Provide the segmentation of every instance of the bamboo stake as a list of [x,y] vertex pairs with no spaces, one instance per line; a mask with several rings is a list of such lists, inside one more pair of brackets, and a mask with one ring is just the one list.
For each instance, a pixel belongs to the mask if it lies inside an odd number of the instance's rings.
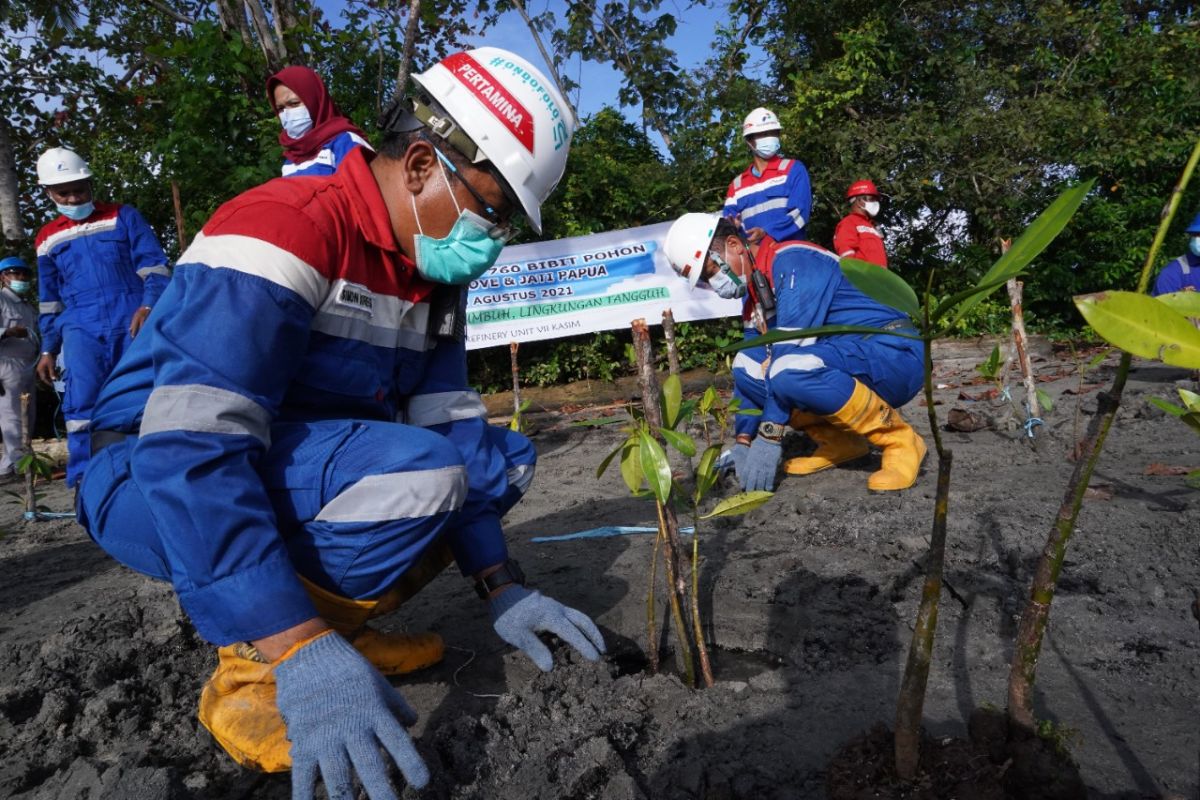
[[187,248],[187,242],[181,200],[181,196],[178,181],[172,180],[171,185],[174,213],[179,245],[179,251],[181,255]]
[[1023,375],[1029,419],[1040,417],[1040,409],[1037,393],[1036,382],[1028,349],[1026,332],[1024,323],[1022,302],[1023,296],[1023,283],[1014,278],[1009,280],[1007,284],[1013,318],[1012,331],[1017,358]]
[[680,361],[675,332],[675,322],[672,309],[665,309],[662,314],[664,335],[668,357],[669,371],[671,375],[678,376],[680,373]]
[[[22,393],[20,397],[21,415],[21,439],[22,447],[27,454],[33,454],[30,419],[30,411],[31,397],[30,393]],[[34,514],[36,510],[34,494],[34,470],[31,462],[25,473],[24,479],[25,485],[25,511],[27,515]]]
[[519,347],[519,343],[514,341],[510,343],[510,355],[512,379],[514,412],[513,418],[515,427],[514,430],[520,430],[521,422],[521,409],[520,388],[519,365],[517,356]]
[[656,675],[659,665],[658,639],[656,623],[655,594],[655,588],[657,576],[657,560],[664,536],[661,528],[655,540],[652,552],[647,598],[648,660],[651,673]]

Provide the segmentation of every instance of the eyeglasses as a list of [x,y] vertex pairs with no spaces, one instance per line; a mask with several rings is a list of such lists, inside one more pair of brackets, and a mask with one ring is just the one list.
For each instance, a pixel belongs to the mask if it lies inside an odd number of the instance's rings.
[[[515,212],[511,214],[507,220],[503,220],[499,213],[465,177],[449,158],[444,155],[435,145],[434,150],[441,162],[462,184],[479,204],[482,210],[482,214],[493,226],[488,232],[491,238],[507,243],[520,232],[524,216]],[[513,208],[520,208],[514,203]]]

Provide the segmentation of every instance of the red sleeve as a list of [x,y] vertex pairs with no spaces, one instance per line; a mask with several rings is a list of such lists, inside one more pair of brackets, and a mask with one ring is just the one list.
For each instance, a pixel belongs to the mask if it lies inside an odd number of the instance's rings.
[[859,251],[859,239],[853,215],[842,218],[835,229],[833,249],[838,258],[850,256],[857,258],[863,257]]
[[874,234],[860,234],[859,239],[860,257],[864,260],[878,265],[886,269],[887,267],[887,258],[882,238]]

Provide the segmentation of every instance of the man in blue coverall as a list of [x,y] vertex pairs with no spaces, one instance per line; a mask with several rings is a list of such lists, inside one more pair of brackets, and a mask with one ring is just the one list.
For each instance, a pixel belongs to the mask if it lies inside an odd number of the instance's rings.
[[1200,291],[1200,214],[1198,214],[1187,228],[1188,240],[1188,252],[1164,266],[1157,277],[1151,294],[1155,296],[1182,291]]
[[182,257],[156,311],[104,388],[94,413],[93,458],[79,491],[79,519],[105,551],[138,571],[170,581],[201,636],[218,646],[219,665],[200,696],[200,720],[238,763],[274,772],[291,768],[294,798],[310,798],[319,775],[334,800],[351,799],[354,773],[373,799],[396,797],[386,772],[393,761],[410,785],[425,786],[429,772],[404,728],[416,715],[385,677],[439,660],[442,640],[431,633],[408,637],[364,630],[366,619],[398,607],[453,559],[488,605],[496,633],[548,671],[554,662],[538,633],[552,632],[594,661],[605,647],[590,618],[527,587],[521,569],[509,559],[500,519],[530,486],[535,458],[532,444],[518,433],[487,425],[484,404],[467,383],[463,318],[466,285],[492,266],[521,215],[540,233],[540,206],[561,178],[576,123],[570,108],[540,72],[516,54],[487,47],[449,56],[413,78],[419,90],[409,105],[396,104],[385,117],[378,155],[357,147],[333,176],[276,179],[221,206]]
[[67,485],[76,486],[90,458],[90,428],[93,406],[101,386],[136,335],[171,277],[168,261],[152,229],[136,209],[127,205],[93,201],[92,174],[86,162],[70,149],[55,147],[44,152],[37,162],[38,179],[60,215],[39,230],[36,243],[42,353],[35,372],[47,385],[54,382],[56,356],[62,349],[66,371],[63,407],[68,443]]
[[[895,409],[913,399],[923,380],[922,342],[883,333],[874,336],[836,335],[741,350],[734,364],[735,391],[744,406],[762,411],[761,416],[739,416],[735,423],[736,443],[730,455],[744,490],[774,490],[781,455],[781,444],[786,425],[805,430],[819,445],[812,457],[792,459],[785,465],[789,474],[807,474],[864,456],[870,443],[882,449],[882,468],[867,479],[871,491],[902,490],[915,484],[927,446]],[[812,243],[762,240],[752,252],[731,221],[714,214],[686,214],[672,225],[663,249],[674,269],[695,287],[700,281],[726,296],[725,286],[748,284],[752,269],[770,274],[775,310],[768,323],[772,328],[797,330],[828,325],[851,325],[914,332],[905,315],[864,295],[842,275],[836,255]]]

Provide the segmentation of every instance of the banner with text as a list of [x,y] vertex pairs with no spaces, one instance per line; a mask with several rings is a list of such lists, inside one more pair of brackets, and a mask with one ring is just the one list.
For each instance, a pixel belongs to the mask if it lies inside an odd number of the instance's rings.
[[470,284],[467,301],[467,349],[475,349],[517,342],[528,342],[628,327],[634,319],[645,318],[648,324],[661,324],[663,310],[671,309],[677,322],[741,315],[741,300],[724,300],[708,289],[693,290],[674,273],[661,249],[671,222],[580,237],[506,247],[491,270]]

